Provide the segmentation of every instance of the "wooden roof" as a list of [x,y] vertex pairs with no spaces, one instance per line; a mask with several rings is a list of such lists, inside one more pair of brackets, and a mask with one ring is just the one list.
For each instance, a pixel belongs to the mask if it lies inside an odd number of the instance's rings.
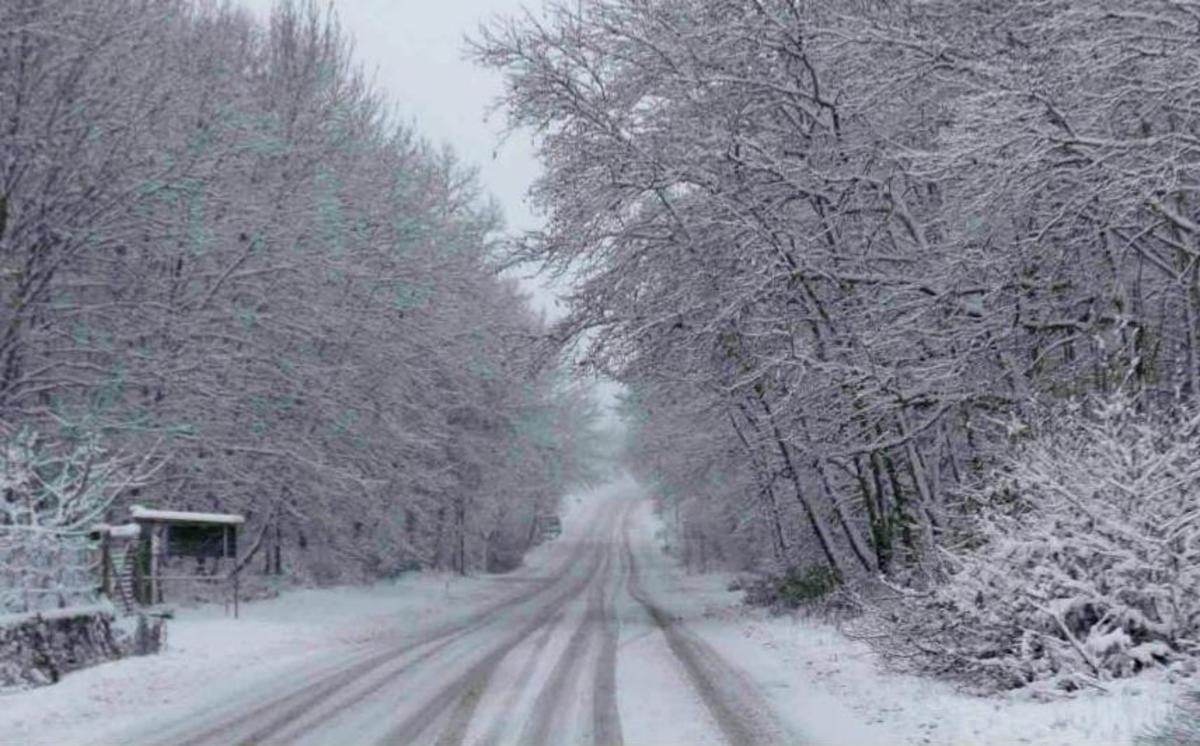
[[141,523],[146,522],[176,524],[202,524],[239,525],[245,522],[244,516],[233,514],[191,512],[185,511],[175,511],[150,509],[135,505],[130,508],[133,521]]

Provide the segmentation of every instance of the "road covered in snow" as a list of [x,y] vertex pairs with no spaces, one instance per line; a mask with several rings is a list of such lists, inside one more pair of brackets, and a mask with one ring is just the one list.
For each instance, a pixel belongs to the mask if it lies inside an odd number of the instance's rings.
[[628,478],[567,499],[564,536],[534,550],[521,570],[507,575],[471,577],[418,573],[371,586],[289,591],[273,599],[247,603],[238,621],[212,605],[180,609],[162,655],[127,659],[72,673],[55,686],[0,696],[0,744],[426,743],[431,744],[794,744],[1131,743],[1168,712],[1177,686],[1160,679],[1134,680],[1048,704],[1020,696],[970,697],[941,682],[882,671],[869,647],[827,625],[748,609],[726,588],[730,575],[687,575],[659,548],[657,519],[638,485]]
[[[690,630],[685,621],[659,606],[652,591],[663,562],[644,526],[648,507],[629,481],[582,505],[567,519],[567,531],[520,572],[458,593],[447,580],[443,599],[433,592],[426,601],[451,608],[421,618],[402,613],[370,619],[354,638],[351,626],[340,627],[341,645],[320,645],[300,656],[288,649],[223,677],[194,680],[161,709],[113,723],[100,709],[89,725],[50,737],[135,743],[222,744],[277,742],[308,744],[380,743],[481,744],[641,743],[740,744],[801,742],[799,735],[785,730],[743,673]],[[220,659],[223,640],[210,639],[193,648],[191,658],[202,669],[203,647]],[[141,689],[143,680],[136,672],[109,682],[111,687]],[[31,736],[46,737],[35,714],[21,722]],[[221,620],[225,633],[237,635],[239,622]]]
[[[519,590],[468,615],[411,639],[377,640],[346,660],[303,668],[277,689],[245,703],[235,703],[203,717],[185,719],[176,728],[146,734],[147,738],[188,745],[271,742],[334,743],[538,744],[651,742],[752,744],[789,742],[731,666],[654,604],[642,585],[640,565],[628,534],[636,501],[613,500],[562,542],[569,548],[545,576],[531,577]],[[617,666],[621,643],[623,657],[665,659],[666,654],[645,649],[664,645],[676,664],[655,666],[652,678],[642,666]]]

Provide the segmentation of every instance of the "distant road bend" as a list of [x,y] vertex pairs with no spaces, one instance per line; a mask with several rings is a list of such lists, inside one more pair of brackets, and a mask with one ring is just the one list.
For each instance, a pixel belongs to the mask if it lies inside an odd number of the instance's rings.
[[793,743],[746,679],[685,625],[656,604],[645,580],[656,555],[631,541],[630,523],[638,502],[613,499],[574,535],[568,532],[559,540],[570,545],[553,571],[519,584],[519,591],[417,638],[378,640],[341,660],[310,666],[267,692],[242,695],[237,701],[148,735],[147,741],[185,745],[283,743],[308,744],[432,744],[436,745],[702,743],[733,745]]

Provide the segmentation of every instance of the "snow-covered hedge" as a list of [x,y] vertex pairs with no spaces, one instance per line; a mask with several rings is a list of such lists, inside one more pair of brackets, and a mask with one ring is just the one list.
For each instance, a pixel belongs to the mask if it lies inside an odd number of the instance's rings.
[[1200,652],[1200,424],[1192,414],[1146,416],[1126,397],[1076,407],[1049,420],[1046,426],[1020,432],[1010,460],[983,488],[965,496],[976,517],[959,549],[949,554],[953,570],[951,581],[924,597],[907,600],[901,631],[925,664],[985,678],[1002,686],[1020,686],[1034,681],[1055,680],[1065,687],[1120,677]]

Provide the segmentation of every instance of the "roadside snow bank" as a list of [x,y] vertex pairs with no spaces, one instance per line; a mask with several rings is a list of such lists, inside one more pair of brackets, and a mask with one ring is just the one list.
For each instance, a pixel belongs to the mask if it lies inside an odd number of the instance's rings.
[[740,593],[726,590],[732,574],[688,575],[660,551],[658,538],[663,527],[647,502],[640,507],[632,531],[647,580],[657,600],[755,681],[780,717],[815,744],[1130,744],[1166,718],[1184,688],[1152,674],[1106,684],[1108,693],[1091,690],[1046,703],[1018,693],[985,698],[963,694],[949,683],[885,671],[867,643],[849,639],[833,625],[789,616],[772,618],[765,610],[743,606]]
[[122,659],[69,674],[56,685],[35,690],[0,695],[0,744],[51,744],[105,741],[106,736],[149,721],[164,722],[196,710],[199,702],[217,700],[239,690],[262,693],[293,667],[323,656],[340,657],[352,647],[383,634],[416,633],[440,621],[463,606],[471,607],[512,589],[501,582],[429,574],[366,587],[292,591],[273,599],[245,603],[238,621],[225,614],[220,604],[180,609],[169,624],[165,651],[156,656]]

